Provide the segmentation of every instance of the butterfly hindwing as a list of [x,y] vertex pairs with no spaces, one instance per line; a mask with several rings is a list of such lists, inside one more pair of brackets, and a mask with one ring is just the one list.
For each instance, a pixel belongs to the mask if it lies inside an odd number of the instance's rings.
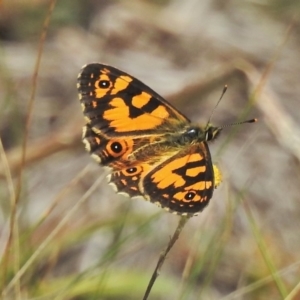
[[109,177],[109,181],[115,188],[118,193],[125,194],[131,197],[141,196],[148,200],[157,204],[162,207],[174,212],[182,214],[193,214],[202,210],[208,203],[215,187],[213,166],[211,162],[206,143],[199,143],[183,151],[175,153],[168,160],[154,163],[149,162],[137,163],[127,168],[113,171]]
[[131,197],[136,197],[140,196],[145,197],[140,187],[141,180],[144,175],[147,174],[152,167],[150,163],[144,162],[146,163],[138,163],[130,167],[117,170],[113,171],[108,177],[110,183],[118,193],[127,195]]
[[192,214],[203,210],[211,198],[215,187],[213,166],[211,162],[209,150],[206,142],[202,142],[189,147],[185,150],[178,153],[153,169],[143,179],[143,190],[144,196],[150,200],[171,211],[183,214]]

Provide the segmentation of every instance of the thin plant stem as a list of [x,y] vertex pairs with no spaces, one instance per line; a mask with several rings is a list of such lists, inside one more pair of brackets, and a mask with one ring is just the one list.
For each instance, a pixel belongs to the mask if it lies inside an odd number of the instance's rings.
[[143,300],[147,300],[153,286],[156,280],[160,273],[161,268],[169,252],[170,251],[177,240],[182,230],[189,219],[189,217],[183,216],[181,216],[177,227],[166,248],[161,254],[158,260],[156,267],[148,284],[146,291],[144,295]]

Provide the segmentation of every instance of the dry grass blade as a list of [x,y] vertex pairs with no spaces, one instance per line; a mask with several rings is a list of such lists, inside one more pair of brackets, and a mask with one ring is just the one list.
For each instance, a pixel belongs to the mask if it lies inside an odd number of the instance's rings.
[[148,284],[146,291],[144,295],[143,300],[147,300],[150,294],[152,288],[156,280],[159,275],[161,268],[167,256],[167,255],[172,248],[179,236],[182,230],[189,219],[189,217],[181,216],[177,227],[172,237],[169,242],[168,246],[166,248],[161,254],[157,263],[156,267]]
[[[265,123],[266,123],[269,129],[274,135],[277,140],[284,148],[289,150],[292,155],[300,162],[300,130],[295,122],[273,93],[267,87],[263,87],[265,88],[260,92],[259,97],[259,101],[256,101],[256,106],[262,113],[265,119]],[[260,73],[255,69],[255,67],[244,61],[240,66],[247,78],[251,87],[254,89],[260,77]]]
[[[80,144],[81,132],[76,130],[63,129],[59,132],[55,132],[48,135],[44,137],[38,139],[27,146],[26,155],[26,159],[22,164],[20,161],[20,155],[22,152],[22,148],[18,147],[13,149],[7,153],[7,160],[10,167],[10,172],[15,175],[20,169],[26,166],[35,162],[38,162],[42,159],[60,151],[72,148]],[[5,176],[5,172],[4,168],[0,165],[0,178]],[[72,128],[72,125],[67,127]]]
[[297,299],[297,297],[296,299],[297,295],[299,295],[300,287],[300,281],[295,287],[288,295],[284,300],[290,300]]
[[51,17],[57,0],[50,1],[49,9],[43,25],[41,36],[39,41],[38,52],[32,79],[32,85],[31,94],[29,99],[25,125],[24,132],[22,147],[21,164],[19,171],[18,180],[16,191],[16,202],[17,204],[21,193],[22,185],[22,179],[23,167],[25,164],[27,148],[27,144],[30,127],[32,119],[34,102],[35,102],[35,97],[37,86],[38,72],[40,67],[42,54],[43,54],[43,49],[46,38],[47,32],[50,23]]
[[259,230],[258,224],[256,222],[252,212],[249,205],[248,205],[246,201],[243,202],[243,203],[247,217],[250,223],[253,234],[257,243],[257,245],[268,268],[270,272],[277,287],[278,291],[282,298],[284,300],[288,293],[286,288],[283,282],[279,276],[273,261],[270,255],[267,247]]
[[[14,233],[18,232],[16,218],[18,203],[20,198],[22,187],[23,171],[26,158],[26,154],[28,137],[32,118],[33,110],[37,85],[38,71],[40,66],[42,54],[47,32],[50,22],[51,16],[55,6],[56,0],[50,2],[49,10],[45,19],[39,43],[37,57],[33,75],[32,80],[32,86],[31,93],[28,104],[26,119],[26,123],[24,129],[23,141],[22,145],[21,160],[18,177],[16,190],[15,197],[11,206],[11,213],[9,234],[2,259],[2,264],[1,268],[3,271],[3,278],[5,278],[7,273],[7,268],[6,263],[9,259],[10,251],[14,236]],[[19,287],[18,278],[14,283],[16,287],[17,294],[20,289]],[[15,242],[17,242],[18,237],[16,236]],[[20,267],[16,265],[17,269]],[[18,248],[18,245],[14,245]],[[18,250],[14,251],[18,253]]]
[[233,67],[233,63],[229,62],[221,66],[217,72],[216,71],[206,77],[205,80],[201,79],[195,79],[192,84],[188,85],[177,92],[173,94],[166,97],[174,106],[178,107],[183,106],[187,99],[189,99],[189,103],[194,103],[199,104],[199,98],[203,98],[217,87],[224,85],[224,82],[227,82],[234,78],[240,73],[237,69]]
[[9,284],[7,285],[3,291],[3,295],[6,296],[15,284],[24,274],[35,260],[52,240],[53,240],[58,233],[63,227],[71,218],[75,213],[81,206],[91,195],[96,190],[98,186],[102,181],[105,175],[98,178],[82,197],[74,205],[66,214],[52,231],[46,238],[39,246],[26,262],[19,270],[17,274],[13,277]]
[[[243,296],[244,296],[261,288],[272,282],[274,279],[272,274],[253,283],[239,289],[221,298],[220,300],[224,300],[239,299]],[[284,275],[288,275],[293,272],[295,272],[299,269],[300,263],[300,262],[297,262],[283,269],[276,273],[276,276],[280,276],[283,277]],[[295,292],[299,291],[299,285],[296,285],[296,286],[292,292],[284,299],[286,300],[290,300],[294,299],[293,296],[295,296]]]
[[253,65],[245,61],[237,64],[237,68],[243,72],[248,80],[253,91],[252,102],[256,104],[265,117],[266,123],[269,127],[270,131],[274,133],[274,136],[278,141],[282,145],[291,152],[298,161],[300,161],[300,130],[297,125],[289,115],[289,114],[280,103],[276,97],[267,87],[266,82],[277,61],[282,53],[291,34],[294,24],[292,20],[287,29],[281,44],[279,45],[270,62],[264,70],[262,74],[259,73]]
[[[13,207],[15,198],[15,191],[10,170],[9,165],[6,154],[3,147],[2,141],[0,138],[0,155],[3,168],[3,172],[4,172],[10,197],[10,203],[11,207]],[[1,268],[1,278],[5,278],[6,276],[6,272],[8,265],[8,260],[2,259],[0,264]],[[6,246],[4,253],[8,253],[8,249],[9,243],[7,243]],[[15,269],[15,273],[16,272],[18,268],[18,264],[14,264]],[[15,234],[18,232],[16,227],[13,228],[15,229],[12,229]],[[16,254],[16,258],[20,256],[15,253]],[[0,290],[2,290],[2,286],[1,287],[0,285]],[[4,281],[1,281],[1,286],[3,282]],[[18,261],[17,259],[14,261]],[[16,246],[15,251],[17,248]]]

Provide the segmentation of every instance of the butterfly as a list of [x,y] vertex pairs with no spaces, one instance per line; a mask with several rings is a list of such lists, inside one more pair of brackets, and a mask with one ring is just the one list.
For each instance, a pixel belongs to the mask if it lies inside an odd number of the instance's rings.
[[149,87],[134,77],[122,71],[111,66],[98,63],[93,63],[84,66],[78,76],[77,87],[82,108],[86,123],[83,129],[83,141],[86,149],[99,164],[110,168],[108,180],[118,193],[125,194],[132,198],[141,197],[158,205],[173,213],[182,215],[191,216],[203,210],[207,205],[212,197],[214,190],[221,182],[221,174],[219,170],[212,162],[208,142],[216,138],[223,128],[212,126],[209,122],[205,127],[194,124],[185,116]]

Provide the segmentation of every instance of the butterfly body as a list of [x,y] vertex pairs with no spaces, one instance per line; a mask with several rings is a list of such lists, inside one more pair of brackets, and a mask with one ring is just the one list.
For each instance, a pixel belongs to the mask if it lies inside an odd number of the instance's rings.
[[149,87],[130,75],[110,66],[95,63],[84,66],[79,76],[77,86],[84,115],[87,122],[83,130],[83,140],[87,150],[97,162],[110,168],[109,182],[114,186],[116,191],[134,197],[142,197],[161,206],[175,213],[187,215],[192,215],[202,210],[208,203],[212,196],[213,191],[220,181],[220,175],[218,170],[212,163],[207,141],[214,139],[220,133],[221,129],[210,125],[203,127],[194,124]]

